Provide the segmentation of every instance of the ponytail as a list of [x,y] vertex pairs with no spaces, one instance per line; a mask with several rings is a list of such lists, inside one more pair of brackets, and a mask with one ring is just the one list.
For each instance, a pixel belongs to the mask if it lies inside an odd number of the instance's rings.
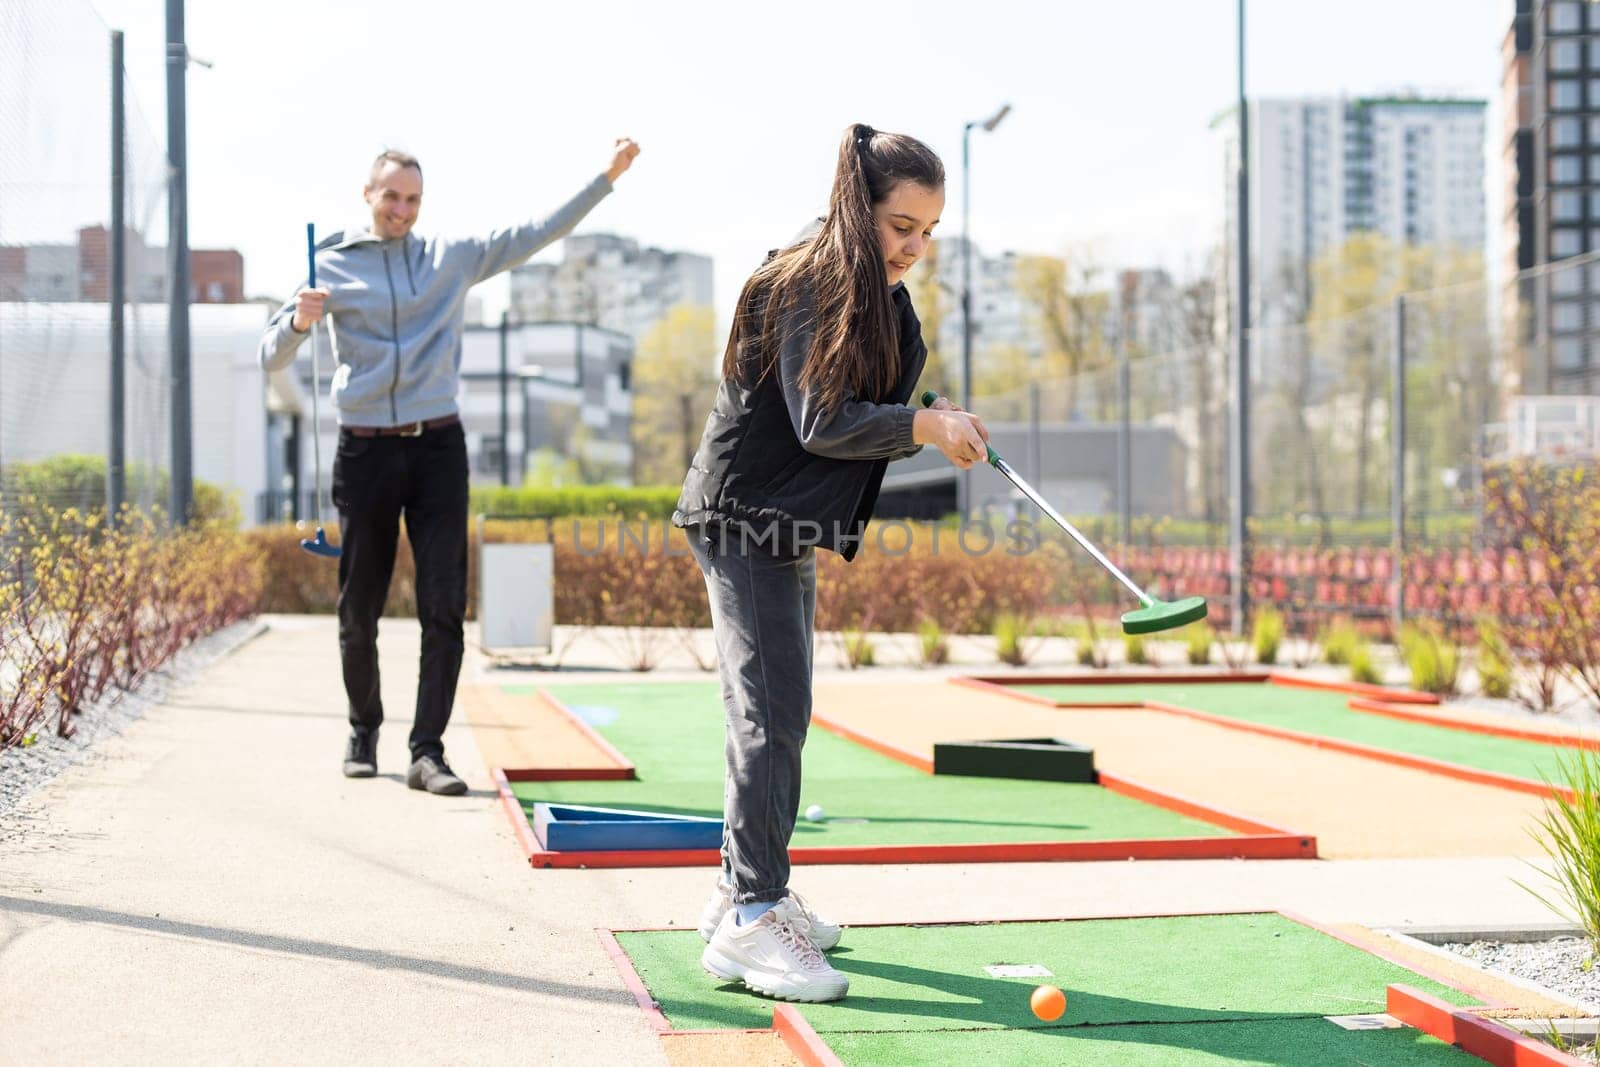
[[[803,390],[814,391],[824,409],[834,408],[849,394],[868,400],[888,395],[900,374],[898,321],[886,281],[884,259],[873,208],[906,180],[934,189],[944,186],[942,161],[923,143],[906,135],[882,133],[863,123],[849,126],[842,137],[827,213],[816,236],[780,253],[751,276],[740,295],[723,363],[723,376],[739,381],[758,380],[772,369],[777,359],[779,322],[808,294],[815,302],[812,341],[798,382]],[[740,351],[744,342],[752,342],[758,361],[749,364],[750,350]]]

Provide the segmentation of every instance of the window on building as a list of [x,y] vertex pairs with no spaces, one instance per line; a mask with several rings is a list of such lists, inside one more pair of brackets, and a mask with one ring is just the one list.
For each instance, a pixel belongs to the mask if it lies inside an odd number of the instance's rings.
[[1577,117],[1560,117],[1550,120],[1549,127],[1550,146],[1554,148],[1573,147],[1582,143],[1582,123]]
[[1551,314],[1551,328],[1553,333],[1566,334],[1581,332],[1584,320],[1583,305],[1575,301],[1560,301],[1552,303]]
[[221,303],[224,299],[224,288],[222,283],[213,281],[208,283],[206,291],[208,301],[214,303]]
[[627,361],[623,361],[618,364],[617,372],[619,388],[624,392],[630,391],[631,387],[631,363]]
[[1552,33],[1562,33],[1579,32],[1582,28],[1582,3],[1578,0],[1553,0],[1548,6],[1548,30]]
[[1554,296],[1572,296],[1582,294],[1584,287],[1584,278],[1582,269],[1568,269],[1551,270],[1549,277],[1550,293]]
[[1550,69],[1558,71],[1575,71],[1581,67],[1582,42],[1575,40],[1557,40],[1550,43],[1548,52]]
[[1550,256],[1557,259],[1577,255],[1583,250],[1583,236],[1580,227],[1553,227],[1550,236]]
[[1572,78],[1552,79],[1548,87],[1549,106],[1554,111],[1575,111],[1581,109],[1582,105],[1580,81]]
[[1555,340],[1552,345],[1553,364],[1559,369],[1566,370],[1580,368],[1586,363],[1584,342],[1578,338],[1568,337]]
[[1552,220],[1563,222],[1579,221],[1582,217],[1582,195],[1576,191],[1561,191],[1552,194],[1550,199]]
[[1587,44],[1588,54],[1588,67],[1592,70],[1600,70],[1600,37],[1592,36],[1588,40]]
[[502,448],[502,438],[498,435],[483,434],[481,438],[477,458],[476,469],[481,473],[494,473],[499,471],[501,462]]

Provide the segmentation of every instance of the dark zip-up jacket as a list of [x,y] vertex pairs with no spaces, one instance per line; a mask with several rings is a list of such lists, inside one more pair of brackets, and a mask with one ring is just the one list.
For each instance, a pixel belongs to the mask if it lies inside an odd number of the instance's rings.
[[[763,377],[753,370],[742,382],[723,379],[672,519],[680,528],[703,525],[737,530],[748,546],[769,546],[775,552],[791,552],[809,545],[834,550],[848,560],[854,557],[876,502],[888,462],[919,452],[911,434],[915,411],[908,404],[927,359],[920,324],[903,283],[890,292],[898,320],[900,375],[887,396],[848,397],[833,410],[820,406],[814,393],[801,390],[798,380],[812,341],[811,309],[805,301],[779,325],[778,365]],[[753,342],[739,355],[743,366],[759,367],[762,362]]]
[[[459,239],[416,236],[385,240],[363,230],[337,233],[319,243],[315,254],[318,285],[329,289],[326,321],[336,363],[331,392],[341,426],[396,426],[456,414],[466,295],[470,287],[500,272],[518,266],[542,248],[568,234],[613,188],[601,174],[551,216],[498,230],[485,237]],[[293,329],[293,299],[272,316],[260,342],[259,361],[264,370],[273,371],[289,365],[308,334]]]

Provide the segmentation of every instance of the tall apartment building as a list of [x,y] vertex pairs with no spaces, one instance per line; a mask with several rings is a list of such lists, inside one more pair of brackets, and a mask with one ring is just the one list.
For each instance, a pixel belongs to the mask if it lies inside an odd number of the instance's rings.
[[677,304],[708,306],[713,303],[712,261],[709,257],[691,252],[671,252],[639,245],[636,240],[608,234],[587,234],[565,238],[562,259],[559,263],[533,262],[510,272],[510,297],[513,317],[523,323],[564,322],[588,324],[622,333],[637,342]]
[[[1487,232],[1483,161],[1486,107],[1484,100],[1393,97],[1266,99],[1251,102],[1250,190],[1253,323],[1298,322],[1311,298],[1310,265],[1319,255],[1359,232],[1376,232],[1398,243],[1460,248],[1481,253]],[[1231,121],[1223,125],[1230,179],[1237,153],[1236,126]],[[1228,241],[1236,239],[1235,198],[1226,196]]]
[[[1501,221],[1506,259],[1505,321],[1519,324],[1521,389],[1530,394],[1600,392],[1600,266],[1558,266],[1564,260],[1600,250],[1600,8],[1581,0],[1516,0],[1515,14],[1502,47],[1505,114],[1502,157],[1506,209]],[[1530,274],[1514,280],[1519,270]]]
[[[975,363],[981,364],[982,354],[1002,346],[1019,348],[1035,357],[1042,351],[1042,340],[1031,309],[1023,296],[1018,274],[1019,257],[1013,252],[1004,252],[997,256],[986,256],[974,241],[971,264],[973,349]],[[939,238],[937,260],[940,284],[949,287],[950,298],[940,326],[939,345],[947,360],[959,360],[962,342],[962,323],[959,300],[965,239],[959,236]]]

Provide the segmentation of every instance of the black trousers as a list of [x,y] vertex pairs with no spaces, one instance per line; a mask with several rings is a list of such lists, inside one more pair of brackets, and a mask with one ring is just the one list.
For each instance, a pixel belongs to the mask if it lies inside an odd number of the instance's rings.
[[467,596],[467,534],[468,476],[464,429],[457,424],[426,431],[417,437],[359,437],[342,430],[333,467],[332,498],[340,516],[342,554],[339,560],[339,642],[351,726],[358,730],[376,729],[383,721],[377,643],[378,624],[390,587],[402,516],[414,556],[421,649],[415,714],[409,743],[413,759],[443,753],[442,735],[450,719],[463,653],[463,627]]

